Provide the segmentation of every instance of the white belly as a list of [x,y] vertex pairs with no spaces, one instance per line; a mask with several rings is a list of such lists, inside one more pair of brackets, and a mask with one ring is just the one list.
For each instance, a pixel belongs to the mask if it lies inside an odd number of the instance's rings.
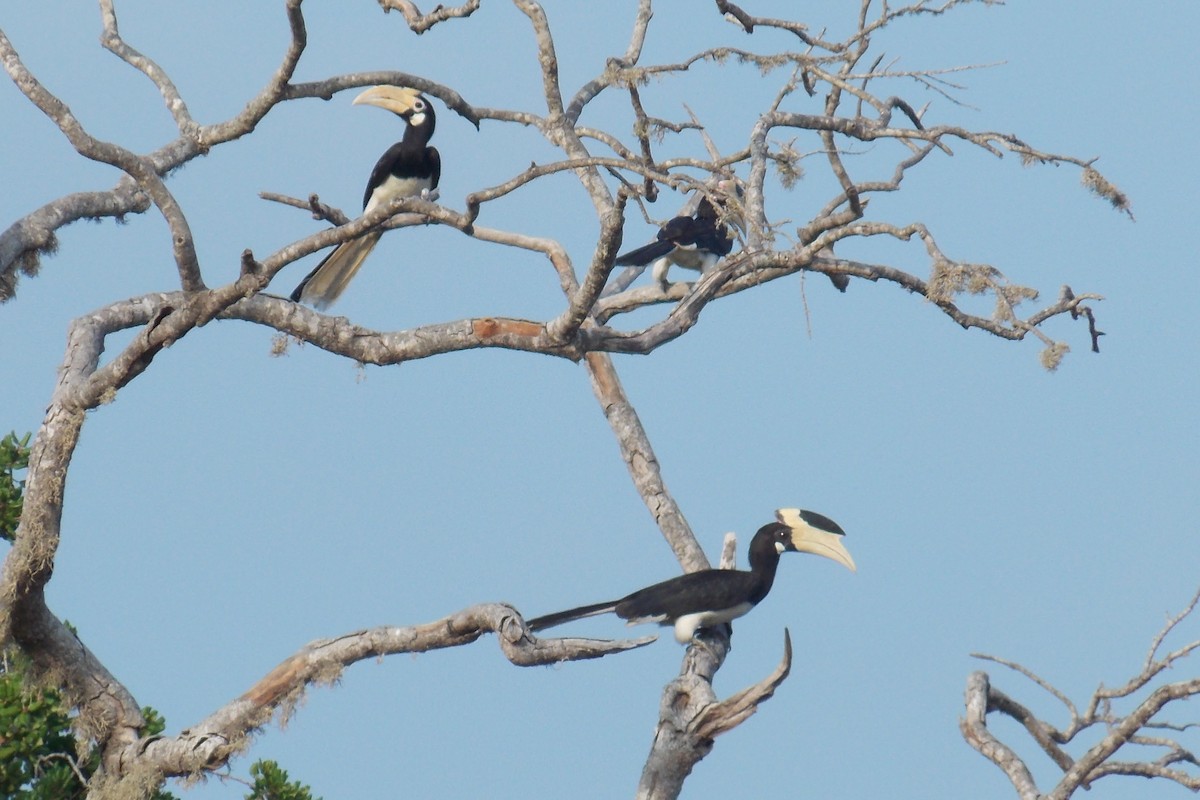
[[389,175],[389,177],[373,191],[367,206],[364,210],[364,214],[373,210],[381,204],[396,198],[418,196],[424,190],[431,189],[431,182],[429,178],[400,178]]
[[747,613],[754,606],[747,602],[722,611],[710,612],[700,612],[679,617],[675,622],[674,631],[676,640],[682,644],[688,643],[693,637],[697,629],[704,627],[710,627],[720,624],[729,622]]
[[693,245],[678,247],[667,256],[673,263],[681,267],[706,272],[721,258],[713,252],[699,250]]

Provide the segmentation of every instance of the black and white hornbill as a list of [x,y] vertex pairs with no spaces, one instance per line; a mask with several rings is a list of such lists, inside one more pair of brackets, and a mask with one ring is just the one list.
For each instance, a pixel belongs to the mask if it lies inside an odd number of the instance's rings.
[[707,195],[703,195],[691,215],[684,214],[671,219],[660,228],[655,241],[618,256],[613,263],[619,266],[644,266],[653,262],[652,276],[665,292],[668,284],[667,277],[670,266],[675,265],[705,273],[732,250],[734,238],[731,229],[721,221],[720,216]]
[[777,520],[760,528],[751,541],[749,548],[750,571],[710,569],[685,574],[637,591],[618,600],[593,604],[539,617],[527,622],[530,631],[538,631],[585,617],[611,612],[633,624],[652,622],[673,626],[676,640],[686,645],[698,629],[729,622],[749,612],[767,595],[772,586],[780,556],[785,552],[805,552],[826,557],[855,572],[855,563],[842,543],[844,532],[833,520],[815,512],[798,509],[779,509],[776,513]]
[[[428,144],[434,132],[436,120],[432,104],[415,89],[389,86],[375,86],[357,95],[352,103],[378,106],[398,115],[408,124],[403,139],[388,149],[374,166],[363,199],[364,214],[395,198],[412,196],[433,197],[440,178],[441,164],[439,152]],[[310,303],[318,309],[326,309],[339,297],[383,234],[381,230],[373,230],[341,244],[311,271],[289,296],[292,301]]]

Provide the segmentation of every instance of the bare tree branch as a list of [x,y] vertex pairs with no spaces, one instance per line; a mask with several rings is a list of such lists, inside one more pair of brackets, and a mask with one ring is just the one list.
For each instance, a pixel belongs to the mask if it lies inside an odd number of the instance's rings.
[[[0,303],[15,295],[18,269],[27,275],[36,275],[38,254],[55,250],[55,229],[80,219],[110,216],[120,219],[127,214],[147,211],[151,201],[160,207],[172,230],[174,251],[183,289],[190,291],[203,288],[191,235],[181,211],[159,177],[217,145],[249,133],[281,99],[305,45],[305,32],[299,0],[287,0],[287,11],[293,37],[282,64],[266,88],[250,102],[242,113],[226,122],[193,130],[142,158],[116,146],[99,142],[86,134],[61,101],[54,97],[28,72],[5,34],[0,29],[0,59],[10,77],[34,104],[56,122],[81,155],[122,168],[131,180],[124,179],[109,193],[77,193],[61,198],[11,225],[0,237]],[[146,59],[141,64],[154,75],[178,119],[189,119],[174,104],[178,95],[163,72]],[[123,45],[116,33],[116,21],[110,5],[104,5],[105,24],[113,26],[105,38],[120,52]],[[130,49],[124,54],[135,62],[142,57]]]
[[967,714],[960,722],[960,728],[965,741],[1002,769],[1009,778],[1021,800],[1040,800],[1041,796],[1030,772],[1018,755],[992,735],[987,726],[987,715],[990,709],[990,686],[986,672],[973,672],[968,679],[965,705]]
[[714,741],[697,736],[692,729],[692,724],[706,708],[718,702],[711,682],[727,656],[729,645],[728,626],[722,628],[705,630],[688,647],[679,676],[665,687],[660,706],[659,720],[649,755],[643,769],[636,796],[640,800],[665,800],[678,797],[684,782],[694,766],[711,751]]
[[496,633],[497,641],[506,658],[516,666],[536,666],[583,659],[590,659],[645,646],[657,640],[655,636],[619,641],[580,639],[537,639],[530,634],[517,610],[505,604],[484,604],[471,607],[434,622],[406,627],[385,626],[345,634],[336,638],[314,641],[286,659],[238,698],[174,737],[154,736],[128,744],[117,757],[123,768],[135,764],[144,769],[147,765],[165,776],[186,776],[212,768],[246,747],[248,738],[277,715],[285,722],[309,686],[336,683],[346,667],[364,660],[405,653],[418,653],[470,644],[486,633]]
[[737,693],[724,701],[717,700],[711,682],[728,652],[728,625],[697,638],[688,649],[680,676],[666,687],[660,706],[660,717],[650,754],[644,767],[637,793],[638,800],[655,800],[678,797],[684,781],[696,764],[712,750],[715,737],[731,730],[754,714],[760,704],[770,698],[790,672],[792,652],[790,634],[785,630],[784,657],[774,672],[762,681]]
[[414,3],[409,0],[378,0],[385,13],[394,9],[400,11],[409,27],[413,32],[419,35],[424,33],[435,25],[448,19],[468,17],[480,8],[481,0],[469,0],[460,6],[448,7],[439,4],[429,14],[422,14]]
[[67,195],[45,205],[14,223],[0,234],[0,304],[16,295],[18,271],[32,278],[38,274],[40,255],[53,253],[58,249],[57,229],[79,220],[113,217],[120,221],[129,213],[144,213],[151,205],[149,196],[128,177],[123,177],[113,190],[101,192],[80,192]]
[[[897,18],[940,15],[971,0],[916,1],[902,6],[860,0],[857,28],[840,43],[800,22],[759,17],[733,3],[716,0],[716,9],[748,34],[777,28],[805,49],[762,52],[710,46],[672,63],[642,63],[652,17],[651,0],[638,0],[625,52],[606,59],[575,92],[564,91],[550,21],[537,0],[512,0],[530,23],[544,109],[479,107],[465,101],[456,87],[398,71],[366,71],[292,83],[308,41],[300,0],[283,0],[291,38],[276,69],[237,115],[210,125],[195,121],[179,88],[159,64],[121,38],[113,0],[100,0],[103,46],[154,83],[180,135],[146,155],[94,138],[24,65],[9,39],[0,31],[0,62],[26,98],[55,124],[79,154],[124,172],[110,190],[74,192],[28,213],[0,234],[0,302],[14,295],[19,274],[36,275],[39,255],[55,251],[57,229],[78,219],[122,216],[158,207],[170,230],[180,289],[110,303],[72,322],[62,368],[32,452],[21,524],[0,576],[0,640],[14,640],[28,652],[39,675],[55,682],[78,708],[82,737],[99,749],[103,766],[96,792],[132,778],[202,773],[226,764],[256,729],[288,711],[307,686],[332,680],[349,664],[376,655],[457,646],[494,631],[509,661],[520,665],[597,657],[651,641],[537,640],[508,605],[475,606],[427,626],[373,629],[314,643],[292,656],[243,696],[176,737],[140,738],[144,722],[133,696],[49,610],[43,598],[60,542],[65,479],[86,415],[150,369],[160,351],[213,320],[247,320],[364,364],[393,364],[471,348],[498,347],[582,361],[638,493],[685,571],[708,567],[707,558],[666,486],[656,454],[608,354],[650,353],[693,328],[708,304],[797,272],[822,272],[844,285],[852,278],[890,282],[931,302],[957,324],[1013,341],[1032,336],[1043,343],[1043,362],[1053,369],[1068,347],[1041,330],[1044,322],[1059,316],[1086,317],[1093,350],[1100,339],[1090,304],[1101,297],[1064,287],[1057,301],[1031,313],[1017,308],[1038,296],[989,265],[947,257],[926,225],[874,217],[870,195],[898,191],[905,177],[934,153],[950,155],[959,141],[997,156],[1080,168],[1083,186],[1128,214],[1129,199],[1087,160],[1040,151],[1013,135],[940,124],[892,89],[898,82],[953,98],[947,75],[964,68],[901,72],[872,51],[872,36]],[[414,197],[398,200],[354,220],[318,199],[264,195],[333,223],[260,259],[245,248],[235,281],[206,287],[187,217],[167,185],[168,173],[217,146],[249,134],[277,106],[375,84],[406,86],[425,92],[477,127],[484,121],[535,128],[556,151],[559,160],[515,168],[509,178],[468,192],[461,211]],[[562,289],[562,305],[541,321],[489,316],[430,323],[399,332],[377,332],[264,293],[273,277],[298,259],[372,231],[433,223],[544,260]],[[1054,799],[1109,773],[1160,777],[1192,788],[1192,753],[1164,732],[1179,729],[1154,716],[1169,704],[1197,692],[1196,680],[1159,686],[1123,717],[1111,705],[1148,688],[1161,671],[1191,654],[1200,641],[1159,656],[1161,641],[1195,607],[1196,601],[1155,640],[1141,674],[1116,690],[1097,689],[1084,712],[1030,671],[1005,661],[1065,702],[1071,726],[1059,732],[975,673],[969,682],[963,736],[1007,774],[1023,799],[1039,795],[1021,758],[987,729],[987,713],[999,712],[1018,720],[1065,774]],[[631,196],[652,225],[647,205],[663,187],[713,198],[714,181],[733,178],[744,184],[745,247],[693,283],[629,288],[639,269],[609,280],[625,230],[625,205]],[[785,679],[791,666],[790,635],[780,667],[761,682],[719,702],[710,686],[728,651],[728,631],[707,631],[688,647],[679,677],[664,689],[659,725],[639,786],[640,797],[676,797],[690,769],[712,749],[714,737],[745,721]],[[656,109],[637,87],[728,64],[787,73],[770,108],[747,121],[747,139],[723,154],[692,110]],[[595,210],[600,229],[580,274],[566,244],[553,238],[476,224],[495,202],[562,172],[572,172]],[[832,177],[837,187],[795,223],[771,221],[798,214],[778,207],[771,167],[785,186],[801,178],[806,154]],[[873,237],[925,246],[928,276],[834,255],[834,249]],[[481,0],[421,12],[413,0],[379,0],[383,11],[399,10],[413,34],[474,15]],[[590,104],[610,89],[629,96],[633,124],[579,125]],[[868,175],[854,148],[862,142],[897,151],[890,175]],[[1108,735],[1076,760],[1063,747],[1079,732],[1103,723]],[[638,330],[619,329],[620,315],[662,304],[670,310]],[[1115,762],[1111,756],[1126,742],[1163,752],[1155,762]],[[114,332],[139,329],[102,367],[99,359]],[[991,316],[973,312],[970,297],[983,294],[993,303]],[[662,160],[662,141],[683,154]],[[776,141],[780,132],[810,144]]]
[[709,563],[681,511],[663,482],[657,458],[639,418],[625,392],[609,356],[599,353],[589,353],[584,360],[596,396],[617,440],[621,453],[637,489],[660,530],[685,570],[689,572],[710,567]]
[[[1122,686],[1115,689],[1097,688],[1082,714],[1076,705],[1050,683],[1020,664],[984,654],[976,656],[1011,668],[1057,698],[1070,712],[1070,725],[1063,731],[1037,718],[1028,708],[991,686],[988,676],[978,671],[968,678],[966,706],[967,714],[960,727],[966,741],[1004,770],[1022,798],[1065,800],[1080,788],[1089,789],[1097,780],[1114,774],[1163,778],[1194,790],[1200,790],[1200,775],[1176,768],[1180,764],[1200,766],[1196,756],[1176,738],[1162,735],[1147,735],[1144,731],[1185,731],[1197,723],[1175,724],[1156,718],[1171,704],[1200,695],[1200,679],[1195,678],[1162,684],[1150,689],[1153,680],[1166,669],[1200,649],[1200,640],[1192,641],[1159,658],[1157,654],[1165,638],[1195,610],[1200,599],[1199,591],[1184,610],[1171,618],[1154,639],[1141,671]],[[1021,723],[1043,752],[1050,757],[1064,774],[1052,791],[1039,795],[1024,761],[1010,747],[999,742],[987,729],[986,714],[996,711]],[[1081,733],[1099,728],[1103,737],[1078,757],[1072,757],[1060,746],[1074,741]],[[1128,743],[1164,753],[1160,757],[1136,762],[1111,760]],[[1113,704],[1147,688],[1150,692],[1123,714]]]
[[691,723],[691,728],[694,735],[701,739],[712,739],[735,728],[755,713],[761,703],[769,699],[790,673],[792,658],[792,647],[789,633],[785,628],[784,653],[783,659],[774,672],[762,681],[741,691],[725,700],[706,707]]
[[0,31],[0,56],[9,75],[26,97],[54,123],[80,154],[90,159],[117,167],[131,177],[159,209],[171,230],[174,253],[182,287],[192,292],[204,288],[190,227],[181,208],[148,158],[139,156],[116,144],[100,141],[88,134],[66,105],[51,93],[27,70],[5,35]]
[[112,0],[100,0],[100,5],[103,28],[101,42],[104,47],[127,63],[147,76],[159,90],[168,109],[175,121],[181,135],[198,140],[198,125],[192,117],[178,89],[163,69],[153,60],[147,57],[126,43],[120,36],[115,11]]

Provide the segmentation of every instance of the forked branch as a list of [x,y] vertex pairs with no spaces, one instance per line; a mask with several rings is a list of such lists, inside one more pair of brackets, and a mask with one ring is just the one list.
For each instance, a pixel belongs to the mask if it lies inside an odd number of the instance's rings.
[[[1005,772],[1022,800],[1065,800],[1081,788],[1087,789],[1104,776],[1123,775],[1163,779],[1200,792],[1200,761],[1181,735],[1199,723],[1164,720],[1160,715],[1170,711],[1187,712],[1180,702],[1200,695],[1200,677],[1154,685],[1156,678],[1200,649],[1200,638],[1164,654],[1159,653],[1165,638],[1194,613],[1200,598],[1199,591],[1183,611],[1171,618],[1155,638],[1140,672],[1113,690],[1100,685],[1082,711],[1050,683],[1020,664],[986,655],[975,655],[1013,669],[1052,695],[1064,706],[1071,720],[1063,730],[1039,718],[1025,706],[994,687],[986,672],[975,672],[968,678],[966,694],[966,713],[960,725],[965,741]],[[1018,721],[1063,774],[1051,791],[1041,794],[1024,759],[1010,746],[1000,741],[988,727],[987,716],[994,712]],[[1101,731],[1101,739],[1076,757],[1069,754],[1064,746],[1073,742],[1081,733]],[[1146,758],[1136,761],[1117,761],[1114,757],[1125,745],[1136,745]]]
[[[638,0],[624,47],[586,73],[595,76],[565,95],[549,18],[537,0],[513,0],[532,28],[532,53],[543,92],[535,108],[483,108],[468,103],[454,87],[405,71],[358,72],[301,83],[291,82],[308,40],[300,0],[283,0],[290,37],[277,67],[238,115],[207,126],[193,119],[182,92],[160,65],[121,37],[112,0],[99,0],[104,46],[154,83],[179,135],[147,154],[95,138],[23,64],[11,42],[0,31],[0,62],[27,99],[56,125],[81,156],[113,166],[123,174],[108,191],[77,191],[32,211],[0,233],[0,302],[15,295],[18,275],[36,275],[40,255],[54,251],[58,228],[80,219],[142,213],[156,206],[170,227],[179,290],[109,303],[72,323],[59,381],[33,446],[21,525],[0,579],[0,637],[21,643],[42,675],[54,677],[79,709],[80,730],[100,748],[104,776],[115,782],[132,773],[191,774],[225,763],[255,729],[287,709],[307,686],[334,678],[347,665],[374,655],[456,646],[492,630],[512,663],[527,664],[595,657],[646,643],[532,639],[513,608],[480,605],[427,626],[373,629],[313,644],[285,661],[248,693],[177,737],[140,739],[143,720],[131,694],[46,607],[43,593],[53,571],[61,532],[65,478],[88,410],[115,399],[126,385],[151,369],[161,350],[212,320],[249,320],[363,363],[392,364],[469,348],[502,347],[582,361],[636,486],[660,531],[685,569],[705,568],[708,561],[670,493],[651,444],[608,353],[648,353],[690,330],[710,303],[796,272],[821,272],[839,280],[885,280],[929,300],[957,323],[1009,339],[1040,338],[1050,367],[1067,348],[1040,330],[1045,321],[1064,314],[1087,319],[1094,349],[1100,335],[1089,303],[1101,298],[1064,288],[1057,302],[1030,314],[1016,307],[1037,295],[988,265],[948,257],[923,223],[872,218],[871,195],[898,191],[908,171],[961,145],[1032,162],[1079,167],[1085,187],[1127,212],[1129,200],[1087,160],[1039,151],[1013,135],[943,125],[893,91],[896,81],[949,93],[941,72],[894,72],[871,53],[871,36],[898,17],[941,14],[969,0],[860,5],[857,28],[840,43],[800,21],[767,19],[724,0],[715,7],[748,34],[771,27],[804,47],[763,53],[697,42],[692,55],[671,63],[644,63],[653,3]],[[246,249],[235,281],[207,289],[187,217],[167,185],[169,173],[210,149],[248,134],[277,106],[376,83],[406,85],[426,92],[478,127],[480,121],[536,129],[556,151],[548,164],[519,160],[498,183],[471,191],[458,209],[410,197],[354,219],[319,201],[274,197],[335,223],[259,259]],[[562,288],[561,306],[541,321],[492,316],[430,323],[392,333],[371,330],[264,293],[273,277],[295,260],[373,230],[435,223],[545,264]],[[1200,642],[1158,656],[1163,632],[1140,675],[1117,690],[1100,690],[1063,732],[1047,726],[976,673],[969,686],[964,735],[1007,773],[1023,798],[1037,791],[1020,758],[987,730],[987,714],[1001,712],[1018,720],[1065,773],[1055,798],[1108,774],[1154,775],[1195,788],[1191,750],[1154,716],[1177,700],[1197,692],[1196,681],[1151,686],[1164,668],[1190,655]],[[705,193],[740,169],[745,195],[733,200],[745,229],[741,250],[693,283],[605,291],[625,227],[625,203],[631,196],[641,207],[671,190]],[[716,630],[689,646],[680,677],[666,688],[658,733],[643,775],[642,797],[675,797],[690,769],[711,749],[714,737],[747,719],[789,673],[790,640],[779,668],[763,682],[718,702],[710,685],[727,652],[728,639]],[[770,109],[749,111],[746,140],[721,154],[696,115],[650,104],[638,87],[724,66],[787,73]],[[577,272],[567,244],[551,237],[485,226],[488,204],[551,184],[547,177],[570,172],[596,212],[600,232]],[[854,244],[871,237],[921,241],[929,261],[927,276],[847,256]],[[809,137],[808,150],[834,178],[832,194],[799,211],[776,190],[802,178],[802,148],[776,138]],[[482,0],[422,12],[412,0],[379,0],[384,10],[397,9],[414,33],[474,15]],[[875,175],[854,154],[859,143],[895,149],[894,167]],[[670,311],[635,331],[616,327],[619,314],[667,303]],[[588,106],[607,92],[628,94],[628,117],[592,115]],[[1095,725],[1108,725],[1104,740],[1076,759],[1065,750],[1076,734]],[[1158,749],[1158,760],[1130,764],[1111,758],[1125,742]],[[112,333],[141,328],[102,368],[99,361]],[[962,298],[981,292],[994,299],[992,316],[970,312]],[[1112,706],[1148,692],[1133,710],[1118,716]],[[611,122],[581,126],[585,115]]]

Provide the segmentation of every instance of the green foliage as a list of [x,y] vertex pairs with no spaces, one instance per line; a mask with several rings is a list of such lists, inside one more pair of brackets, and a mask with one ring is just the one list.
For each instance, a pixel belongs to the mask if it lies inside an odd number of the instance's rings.
[[[85,782],[95,771],[99,764],[95,755],[81,761],[77,757],[69,710],[55,690],[34,688],[27,678],[28,663],[18,650],[8,650],[0,661],[0,800],[85,800],[87,793]],[[298,781],[289,781],[288,773],[274,761],[262,760],[253,764],[249,770],[254,782],[247,800],[318,800],[307,786]],[[164,732],[166,720],[152,707],[142,707],[142,713],[146,723],[141,735],[152,736]],[[158,789],[150,800],[180,800],[172,793]]]
[[251,793],[246,796],[246,800],[322,800],[319,798],[314,798],[309,788],[298,781],[289,782],[287,772],[279,767],[276,762],[269,760],[259,760],[251,766],[250,773],[254,780]]
[[143,736],[156,736],[162,733],[166,728],[165,719],[153,708],[145,705],[141,710],[145,725],[141,732]]
[[[69,711],[59,694],[53,690],[34,688],[27,679],[28,663],[16,649],[5,652],[0,668],[0,800],[83,800],[87,795],[86,781],[98,768],[98,760],[94,755],[80,761],[76,753],[76,741],[72,732]],[[154,708],[146,707],[141,710],[147,723],[142,735],[156,735],[166,727],[163,718]],[[176,796],[160,789],[151,796],[151,800],[179,800]]]
[[[11,648],[0,653],[0,800],[84,800],[87,795],[86,781],[97,770],[98,762],[94,755],[82,761],[78,759],[68,706],[54,689],[38,688],[28,681],[28,661],[17,649]],[[0,538],[13,541],[21,513],[25,480],[17,480],[16,474],[28,467],[30,433],[19,439],[14,432],[0,439]],[[246,800],[316,800],[308,787],[297,781],[288,782],[288,774],[273,761],[263,760],[251,765],[250,772],[255,784]],[[141,732],[143,736],[159,735],[165,730],[165,718],[149,706],[141,708],[145,724]],[[175,795],[160,789],[152,795],[151,800],[179,800]]]
[[0,440],[0,538],[12,542],[21,515],[24,480],[17,480],[14,474],[27,468],[30,451],[28,445],[32,434],[27,433],[19,440],[13,431]]
[[52,690],[29,689],[25,680],[26,667],[21,656],[13,651],[5,654],[0,680],[0,798],[7,800],[71,800],[85,797],[86,792],[72,766],[75,761],[75,740],[70,729],[70,718],[59,695]]

